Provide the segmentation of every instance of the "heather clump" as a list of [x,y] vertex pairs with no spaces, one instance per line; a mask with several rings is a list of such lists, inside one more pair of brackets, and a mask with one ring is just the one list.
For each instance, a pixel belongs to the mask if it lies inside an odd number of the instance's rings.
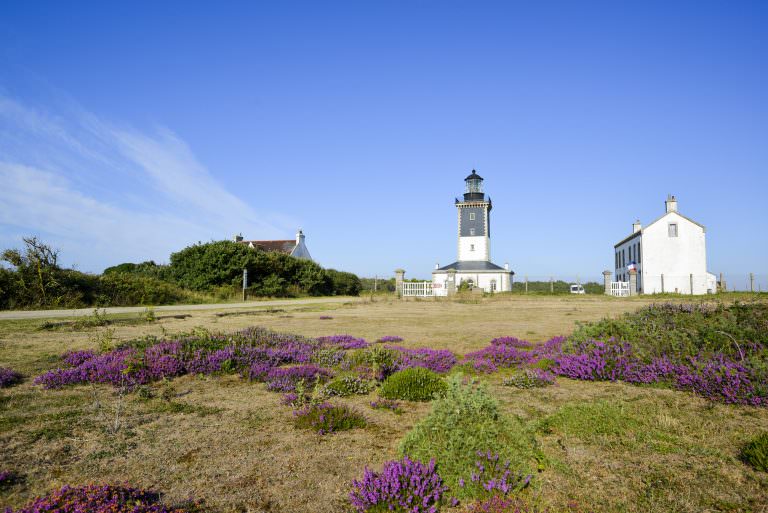
[[71,367],[77,367],[88,360],[92,358],[96,355],[96,352],[92,350],[72,350],[64,353],[61,357],[62,361],[67,365]]
[[328,369],[323,368],[313,364],[290,367],[280,367],[271,369],[267,374],[265,380],[268,391],[287,392],[295,391],[298,382],[308,383],[318,381],[324,381],[332,376],[332,372]]
[[22,374],[10,368],[0,367],[0,388],[6,388],[12,386],[21,382],[22,378]]
[[740,459],[757,470],[764,472],[768,472],[768,432],[764,432],[753,439],[743,446],[740,452]]
[[383,336],[376,340],[376,342],[381,343],[399,343],[403,341],[404,340],[401,336],[385,335],[387,336]]
[[485,454],[489,451],[503,462],[509,462],[510,475],[528,475],[531,466],[538,456],[535,439],[519,418],[503,415],[498,403],[483,385],[464,383],[461,376],[454,376],[449,382],[445,396],[434,401],[429,415],[415,425],[399,445],[401,453],[415,459],[424,460],[434,458],[446,483],[458,498],[477,498],[478,491],[473,487],[460,486],[460,480],[466,482],[477,469],[476,462],[478,452]]
[[447,489],[437,471],[434,460],[430,460],[428,465],[405,456],[402,460],[390,461],[384,464],[381,472],[376,472],[366,467],[362,479],[353,481],[349,499],[352,506],[357,513],[367,513],[392,511],[414,513],[436,513],[444,500]]
[[412,349],[396,346],[387,346],[388,349],[399,352],[396,365],[399,370],[416,367],[422,367],[437,373],[446,373],[452,369],[457,363],[457,358],[450,350],[440,350],[425,348]]
[[396,372],[389,377],[382,383],[379,393],[383,398],[396,400],[423,401],[429,401],[444,394],[448,386],[439,375],[427,369],[420,367],[415,367]]
[[[265,381],[272,370],[282,365],[308,365],[318,351],[326,350],[325,359],[331,362],[341,361],[344,357],[344,350],[337,348],[326,348],[322,342],[295,335],[282,334],[258,328],[251,328],[230,334],[212,334],[205,330],[199,330],[170,339],[159,340],[154,337],[145,337],[127,342],[99,353],[92,351],[71,351],[62,356],[63,366],[39,376],[35,382],[49,389],[84,383],[109,383],[117,387],[142,385],[152,381],[167,379],[186,374],[200,374],[205,375],[238,373],[255,381]],[[283,382],[292,380],[296,371],[286,371],[286,376],[272,376],[284,378]],[[299,376],[295,379],[313,377],[316,372],[309,376]],[[276,383],[273,387],[282,388]]]
[[509,386],[522,389],[528,389],[544,387],[554,384],[555,380],[555,374],[551,372],[539,369],[528,369],[514,373],[508,377],[503,379],[502,384],[505,386]]
[[77,487],[65,486],[33,501],[24,507],[15,511],[7,510],[11,513],[41,513],[45,512],[72,513],[190,513],[198,510],[195,506],[179,508],[167,506],[161,503],[159,493],[126,486],[100,485],[88,485]]
[[294,424],[296,428],[313,430],[321,435],[358,428],[364,428],[367,424],[365,417],[355,410],[343,405],[334,405],[327,402],[310,404],[298,410],[294,411]]
[[368,343],[364,339],[355,337],[347,334],[340,335],[336,335],[319,337],[317,339],[324,347],[335,347],[347,350],[352,349],[360,349],[368,347]]

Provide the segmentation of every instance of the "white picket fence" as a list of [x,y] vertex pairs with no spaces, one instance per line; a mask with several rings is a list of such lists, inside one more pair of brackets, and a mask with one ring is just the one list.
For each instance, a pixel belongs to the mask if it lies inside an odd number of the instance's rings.
[[439,295],[434,293],[432,282],[426,281],[422,282],[402,282],[402,297],[433,297],[433,295]]
[[611,295],[618,297],[626,297],[630,295],[629,282],[611,282]]

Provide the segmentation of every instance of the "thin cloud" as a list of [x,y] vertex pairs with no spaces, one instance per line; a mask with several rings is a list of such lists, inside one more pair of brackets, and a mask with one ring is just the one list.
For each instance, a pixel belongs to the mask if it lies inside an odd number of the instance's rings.
[[81,108],[56,117],[39,112],[7,97],[0,97],[0,242],[5,247],[18,245],[18,233],[39,233],[61,248],[63,260],[78,263],[86,270],[97,271],[116,262],[150,259],[165,261],[169,253],[196,241],[225,238],[237,229],[263,237],[281,236],[293,230],[296,223],[282,216],[261,213],[224,188],[195,157],[188,144],[167,128],[160,128],[150,134],[131,129],[117,128]]

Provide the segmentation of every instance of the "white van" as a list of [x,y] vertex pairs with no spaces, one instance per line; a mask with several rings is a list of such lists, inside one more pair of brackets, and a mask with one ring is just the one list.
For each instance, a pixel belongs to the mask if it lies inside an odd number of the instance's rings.
[[573,294],[585,294],[585,291],[582,285],[576,284],[571,284],[570,287],[570,293]]

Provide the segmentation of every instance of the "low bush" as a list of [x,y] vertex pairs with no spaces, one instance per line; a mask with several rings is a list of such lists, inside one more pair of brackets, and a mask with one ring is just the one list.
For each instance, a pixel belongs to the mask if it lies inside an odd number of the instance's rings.
[[418,461],[412,460],[406,456],[402,460],[385,462],[381,473],[366,468],[362,479],[352,481],[353,491],[349,495],[350,502],[357,513],[367,513],[393,511],[415,513],[435,513],[448,490],[437,471],[433,459],[426,465]]
[[414,426],[400,444],[400,452],[414,459],[435,458],[442,477],[458,498],[478,498],[475,488],[460,486],[460,479],[466,480],[476,469],[476,458],[479,451],[490,452],[505,461],[509,461],[509,470],[517,475],[528,475],[532,464],[540,455],[532,433],[524,427],[519,418],[503,416],[497,402],[484,387],[471,384],[463,384],[461,376],[455,376],[449,381],[445,397],[435,401],[430,414]]
[[294,424],[296,428],[313,430],[322,435],[330,433],[358,428],[364,428],[367,424],[365,417],[357,411],[342,405],[334,405],[327,403],[312,404],[294,412]]
[[759,471],[768,472],[768,432],[764,432],[747,443],[741,450],[740,456],[743,461]]
[[340,396],[342,397],[354,395],[367,395],[374,387],[372,382],[358,376],[350,376],[337,377],[325,385],[325,392],[331,396]]
[[444,394],[447,388],[446,384],[439,375],[427,369],[419,367],[415,367],[394,373],[383,382],[379,392],[382,397],[389,399],[394,399],[414,401],[428,401]]
[[102,485],[90,485],[77,487],[65,486],[33,501],[24,507],[15,511],[5,510],[11,513],[41,513],[45,512],[76,513],[82,512],[95,513],[190,513],[197,510],[197,506],[179,508],[166,506],[160,502],[159,495],[155,492],[122,486]]
[[4,388],[9,387],[21,382],[22,378],[22,374],[10,368],[0,367],[0,388]]

